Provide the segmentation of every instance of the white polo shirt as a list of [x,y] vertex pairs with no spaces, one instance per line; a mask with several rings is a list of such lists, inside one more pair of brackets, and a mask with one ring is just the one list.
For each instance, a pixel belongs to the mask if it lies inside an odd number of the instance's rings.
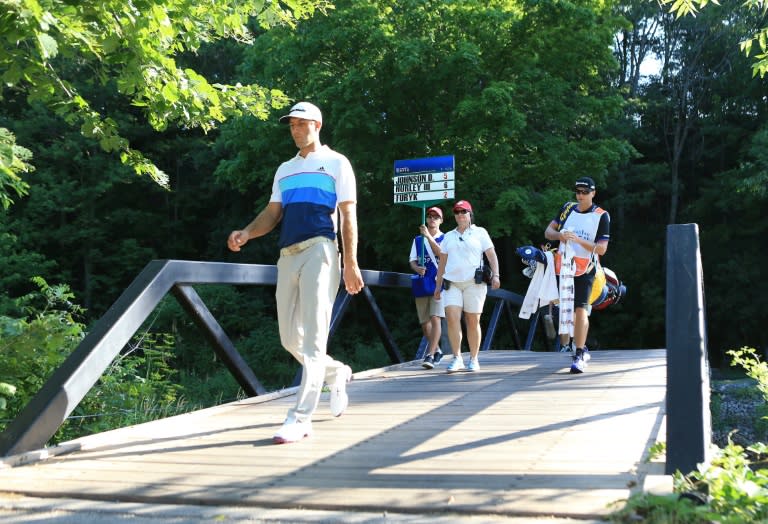
[[450,281],[459,282],[473,280],[476,268],[481,265],[483,253],[488,249],[494,247],[491,239],[486,229],[473,224],[461,234],[455,229],[446,233],[440,246],[442,252],[448,255],[444,278]]

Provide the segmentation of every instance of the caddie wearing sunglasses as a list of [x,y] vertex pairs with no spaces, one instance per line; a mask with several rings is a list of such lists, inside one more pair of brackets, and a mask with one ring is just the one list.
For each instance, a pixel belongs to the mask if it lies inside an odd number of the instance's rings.
[[558,253],[561,264],[555,266],[559,276],[559,328],[561,351],[574,351],[570,371],[576,374],[583,373],[590,358],[586,342],[589,327],[590,297],[599,262],[599,257],[606,253],[610,236],[610,216],[606,211],[593,203],[596,187],[594,180],[589,177],[581,177],[576,180],[574,187],[576,202],[568,202],[561,207],[557,215],[546,228],[545,237],[550,240],[559,242]]

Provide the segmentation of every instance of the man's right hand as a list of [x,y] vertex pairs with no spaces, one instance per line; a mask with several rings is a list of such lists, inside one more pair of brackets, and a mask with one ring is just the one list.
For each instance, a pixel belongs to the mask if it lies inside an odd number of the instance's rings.
[[230,250],[234,252],[239,252],[243,246],[247,243],[249,239],[248,235],[245,231],[241,230],[236,230],[231,232],[228,238],[227,243]]
[[575,232],[565,229],[560,232],[560,236],[559,240],[562,242],[568,242],[566,241],[576,240],[578,237]]

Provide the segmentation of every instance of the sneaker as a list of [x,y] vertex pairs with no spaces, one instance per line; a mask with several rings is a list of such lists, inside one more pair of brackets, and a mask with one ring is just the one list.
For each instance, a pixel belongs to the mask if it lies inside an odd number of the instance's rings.
[[587,363],[590,361],[591,357],[590,353],[587,347],[585,346],[583,349],[582,353],[582,357],[585,363]]
[[435,353],[433,357],[433,360],[436,367],[442,359],[443,355],[442,351],[438,348]]
[[335,417],[341,416],[348,406],[348,395],[346,391],[346,384],[351,381],[352,371],[349,366],[345,366],[338,370],[336,379],[330,389],[330,408],[331,414]]
[[296,442],[301,440],[306,437],[310,436],[312,432],[312,427],[311,422],[288,422],[286,421],[277,433],[273,437],[273,442],[276,444],[282,444]]
[[422,365],[423,368],[428,369],[433,369],[435,366],[434,359],[431,355],[427,355],[424,359]]
[[455,357],[454,358],[447,368],[447,373],[451,373],[461,371],[465,369],[465,365],[461,356]]
[[586,363],[583,357],[583,351],[578,349],[573,357],[572,363],[570,369],[570,373],[575,374],[579,374],[584,372],[586,365]]
[[474,372],[474,371],[478,371],[480,370],[480,366],[477,358],[473,359],[470,359],[469,363],[467,367],[467,371]]
[[570,342],[568,343],[560,346],[560,352],[573,352],[573,350],[572,343]]

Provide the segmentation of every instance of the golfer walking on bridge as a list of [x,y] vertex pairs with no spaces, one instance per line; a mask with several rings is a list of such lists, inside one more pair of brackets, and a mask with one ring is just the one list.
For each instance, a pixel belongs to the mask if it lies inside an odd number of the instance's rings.
[[277,310],[281,343],[303,366],[302,379],[294,407],[290,409],[283,425],[272,439],[279,444],[299,441],[312,433],[311,417],[317,408],[324,380],[331,386],[330,409],[333,416],[340,416],[348,406],[346,386],[352,375],[351,367],[327,355],[327,343],[332,311],[341,276],[337,242],[337,213],[340,217],[343,260],[343,279],[347,293],[355,294],[361,291],[364,285],[357,258],[356,180],[350,163],[345,156],[321,144],[319,134],[322,124],[321,110],[311,103],[299,102],[279,121],[289,124],[291,135],[299,151],[297,155],[280,166],[275,174],[270,202],[245,229],[232,231],[228,238],[228,248],[237,252],[250,240],[267,234],[282,222],[279,240],[280,253],[276,294]]

